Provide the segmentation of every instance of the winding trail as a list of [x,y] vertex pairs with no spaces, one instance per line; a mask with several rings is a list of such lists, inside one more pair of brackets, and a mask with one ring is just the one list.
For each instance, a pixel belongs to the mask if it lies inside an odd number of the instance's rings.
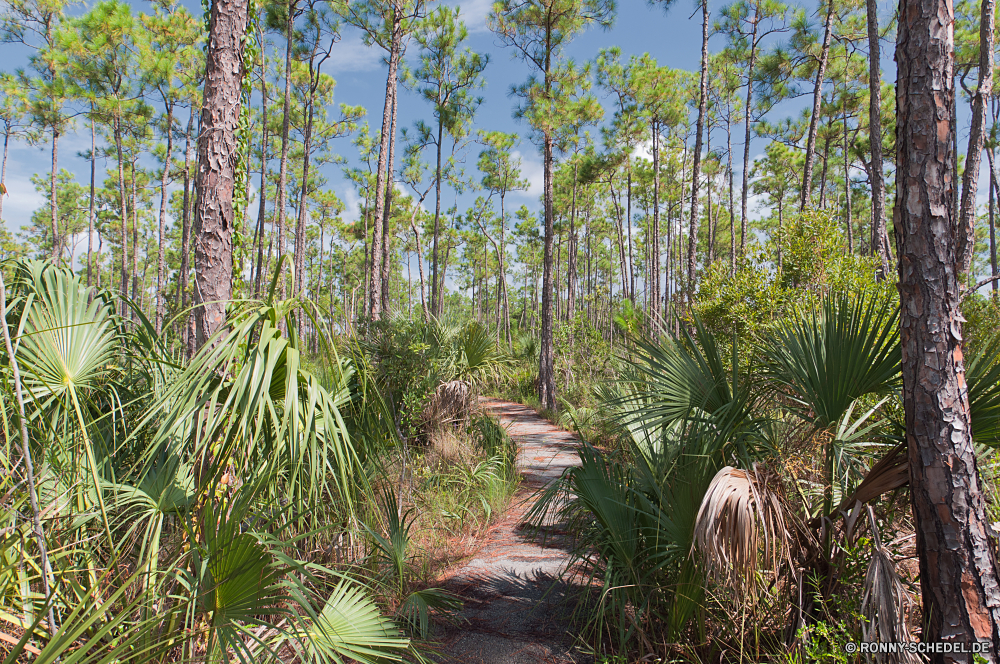
[[568,629],[568,607],[564,599],[568,588],[557,579],[569,559],[565,535],[556,524],[548,527],[544,542],[524,525],[524,516],[534,503],[538,491],[559,477],[565,469],[579,463],[576,437],[543,419],[529,407],[494,399],[483,399],[481,405],[498,416],[518,446],[518,467],[522,476],[522,484],[504,518],[491,529],[474,557],[446,574],[440,583],[465,601],[461,624],[444,629],[440,659],[441,663],[486,664],[578,664],[587,660],[573,654]]

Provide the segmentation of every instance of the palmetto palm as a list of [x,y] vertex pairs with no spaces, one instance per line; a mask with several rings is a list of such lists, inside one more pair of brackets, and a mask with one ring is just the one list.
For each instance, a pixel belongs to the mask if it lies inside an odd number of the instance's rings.
[[[32,587],[41,573],[28,548],[19,547],[23,485],[5,486],[0,528],[16,535],[0,541],[0,590],[20,607],[24,638],[10,650],[9,663],[28,652],[39,662],[278,661],[278,650],[292,647],[317,662],[398,661],[415,654],[408,639],[380,614],[361,584],[336,573],[305,565],[278,535],[299,529],[291,541],[309,535],[308,508],[324,501],[350,517],[357,492],[365,490],[365,480],[340,409],[351,401],[349,365],[332,356],[332,371],[321,377],[301,367],[292,313],[309,304],[295,301],[245,305],[231,318],[231,327],[185,366],[170,358],[140,315],[136,324],[118,317],[104,295],[87,290],[68,272],[28,262],[18,267],[16,314],[17,358],[25,368],[32,444],[44,451],[47,462],[38,478],[39,494],[63,546],[52,556],[57,578],[52,600],[58,620],[45,625],[46,606]],[[13,419],[4,396],[2,412],[5,430]],[[92,531],[97,505],[104,536]],[[287,337],[278,330],[282,322],[292,331]]]

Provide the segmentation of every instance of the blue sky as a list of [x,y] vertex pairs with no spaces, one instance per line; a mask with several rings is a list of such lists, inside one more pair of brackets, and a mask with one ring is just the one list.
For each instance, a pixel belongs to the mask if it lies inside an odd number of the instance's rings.
[[[591,29],[569,44],[567,55],[580,61],[594,58],[601,47],[620,45],[625,57],[650,53],[661,65],[690,70],[697,69],[700,54],[701,16],[692,0],[677,0],[667,12],[661,4],[653,5],[635,0],[621,1],[612,30]],[[488,128],[527,135],[529,128],[511,117],[516,101],[509,96],[510,86],[524,81],[530,73],[527,64],[512,58],[511,50],[502,48],[485,24],[490,0],[477,0],[459,5],[470,32],[468,46],[491,57],[485,73],[486,86],[480,93],[485,99],[476,116],[476,128]],[[385,70],[380,49],[365,47],[357,31],[347,28],[323,70],[337,80],[335,103],[361,104],[368,109],[368,121],[378,129],[384,98]],[[34,147],[18,143],[11,146],[7,175],[9,197],[5,199],[3,214],[8,228],[21,226],[43,202],[30,183],[30,175],[49,171],[49,143]],[[81,125],[60,141],[60,167],[72,170],[83,184],[89,179],[89,165],[75,153],[89,149],[89,132]],[[508,199],[513,207],[525,203],[536,209],[542,181],[541,163],[535,147],[525,139],[518,148],[523,164],[523,174],[532,184],[531,190]],[[400,91],[399,127],[412,127],[416,120],[432,120],[430,105],[406,89]],[[357,196],[341,175],[339,166],[326,166],[323,171],[339,196],[348,204],[347,219],[357,217]],[[4,69],[8,71],[26,64],[27,50],[15,45],[2,45]],[[355,162],[356,152],[347,137],[334,144],[334,151]],[[883,45],[885,76],[894,76],[891,44]],[[803,99],[785,103],[774,112],[797,113],[807,100]],[[466,169],[474,173],[478,148],[474,145],[467,150]],[[726,41],[722,36],[714,36],[709,44],[712,52],[720,51]],[[149,3],[134,3],[136,11],[150,11]],[[763,141],[753,143],[752,156],[763,150]],[[709,3],[714,19],[723,3]],[[187,1],[190,11],[200,13],[201,6]],[[815,2],[805,6],[810,15],[816,10]],[[893,7],[883,1],[881,8],[887,14]],[[412,58],[418,49],[414,44],[407,53]],[[734,143],[734,151],[742,149]]]

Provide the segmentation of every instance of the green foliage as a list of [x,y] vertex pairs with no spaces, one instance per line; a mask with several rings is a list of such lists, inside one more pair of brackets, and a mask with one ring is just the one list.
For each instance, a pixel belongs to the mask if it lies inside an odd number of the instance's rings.
[[[365,584],[302,560],[299,545],[315,538],[324,511],[349,519],[367,484],[339,409],[350,401],[347,365],[333,358],[328,387],[299,363],[295,322],[300,302],[288,301],[233,312],[230,334],[221,333],[185,366],[169,358],[139,311],[133,324],[117,316],[114,297],[85,288],[68,272],[38,262],[17,265],[13,303],[6,322],[17,331],[17,360],[26,368],[27,427],[37,459],[39,508],[46,513],[45,536],[51,543],[53,624],[43,625],[49,604],[34,588],[44,572],[36,551],[23,545],[30,540],[24,484],[9,485],[0,516],[7,536],[0,544],[0,590],[24,629],[24,638],[10,650],[6,662],[37,649],[39,662],[164,661],[279,661],[283,647],[312,653],[316,662],[401,661],[414,653],[410,643],[372,603]],[[7,441],[16,433],[19,418],[12,409],[9,357],[0,368],[0,413]],[[18,456],[10,448],[2,460],[7,473],[20,473]],[[280,324],[290,331],[288,338],[276,331]]]

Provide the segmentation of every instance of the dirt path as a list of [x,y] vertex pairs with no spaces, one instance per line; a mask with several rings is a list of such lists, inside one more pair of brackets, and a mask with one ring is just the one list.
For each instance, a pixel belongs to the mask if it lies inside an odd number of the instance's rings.
[[566,468],[578,463],[577,440],[573,435],[549,423],[528,407],[487,398],[483,404],[498,415],[519,447],[518,464],[523,479],[522,486],[506,516],[491,531],[479,552],[471,560],[447,573],[442,585],[465,601],[462,624],[447,629],[442,636],[443,649],[438,661],[468,664],[560,664],[579,663],[586,660],[571,654],[571,640],[568,633],[568,608],[563,600],[567,589],[556,581],[568,559],[568,553],[557,527],[550,530],[544,544],[523,525],[524,516],[533,503],[536,491],[559,477]]

